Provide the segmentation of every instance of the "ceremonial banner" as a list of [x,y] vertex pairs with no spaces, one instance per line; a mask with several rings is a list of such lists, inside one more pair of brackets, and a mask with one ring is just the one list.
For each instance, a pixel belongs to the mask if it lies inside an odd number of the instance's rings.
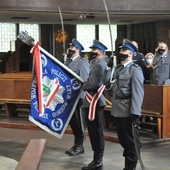
[[58,60],[42,48],[37,44],[33,48],[32,52],[34,56],[34,65],[33,78],[31,90],[31,109],[29,117],[29,120],[44,130],[60,139],[64,133],[71,118],[76,106],[80,96],[81,88],[83,80]]

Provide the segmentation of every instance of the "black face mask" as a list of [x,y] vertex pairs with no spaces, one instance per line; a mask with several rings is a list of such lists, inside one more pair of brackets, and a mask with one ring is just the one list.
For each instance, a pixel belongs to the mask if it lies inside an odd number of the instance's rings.
[[125,55],[121,53],[119,53],[118,56],[120,59],[120,61],[123,61],[128,58],[129,55],[127,55],[129,54]]
[[164,53],[165,51],[165,49],[158,49],[158,54],[160,54],[160,55]]
[[91,52],[90,53],[90,58],[96,58],[98,54],[99,53]]
[[75,53],[75,50],[73,50],[69,49],[68,54],[70,57]]
[[69,54],[67,54],[67,58],[71,58],[71,55]]

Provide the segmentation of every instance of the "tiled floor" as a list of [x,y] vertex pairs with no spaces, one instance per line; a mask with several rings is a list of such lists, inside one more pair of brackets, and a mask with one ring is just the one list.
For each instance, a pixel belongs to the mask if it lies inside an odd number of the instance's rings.
[[[64,134],[63,138],[59,140],[46,132],[39,130],[28,130],[18,129],[0,128],[0,170],[14,170],[16,166],[16,161],[19,161],[26,147],[31,139],[41,139],[43,138],[47,139],[47,146],[44,153],[40,166],[40,170],[80,170],[83,165],[89,163],[92,159],[92,153],[90,144],[89,139],[84,143],[85,150],[85,154],[77,156],[71,157],[67,156],[64,152],[72,146],[73,140],[73,136],[70,134]],[[170,143],[158,144],[160,145],[146,147],[146,146],[141,149],[141,155],[146,168],[146,170],[170,170]],[[122,156],[122,150],[121,146],[117,143],[106,141],[105,146],[104,165],[103,170],[119,170],[123,169],[124,160]],[[12,159],[6,159],[6,164],[4,161],[4,157]],[[140,165],[138,165],[137,170],[141,170]]]
[[18,163],[16,160],[2,156],[0,156],[0,169],[3,170],[11,170],[15,168],[13,167],[16,167]]

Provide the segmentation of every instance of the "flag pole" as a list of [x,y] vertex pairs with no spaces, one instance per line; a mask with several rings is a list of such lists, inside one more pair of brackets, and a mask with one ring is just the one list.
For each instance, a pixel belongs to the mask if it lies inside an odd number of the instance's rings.
[[112,36],[111,25],[109,13],[107,5],[105,0],[103,0],[104,5],[107,16],[109,28],[110,35],[111,45],[111,57],[113,61],[112,71],[111,72],[110,83],[112,84],[115,82],[113,81],[112,80],[112,79],[115,69],[117,65],[117,63],[116,56],[114,56],[113,51],[113,40]]
[[61,11],[60,6],[58,6],[59,13],[61,22],[62,29],[63,43],[63,55],[65,59],[65,49],[66,51],[65,46],[65,39],[66,39],[64,35],[65,32],[64,27],[63,19]]

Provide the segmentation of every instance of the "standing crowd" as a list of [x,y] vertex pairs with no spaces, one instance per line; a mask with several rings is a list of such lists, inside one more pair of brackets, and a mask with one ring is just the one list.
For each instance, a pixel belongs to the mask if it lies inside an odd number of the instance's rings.
[[123,148],[123,155],[125,159],[123,170],[135,170],[140,157],[140,142],[139,138],[141,109],[144,96],[144,83],[150,84],[161,85],[168,84],[170,81],[170,57],[168,49],[168,45],[164,42],[159,42],[154,54],[150,52],[146,54],[146,56],[139,52],[138,43],[134,41],[124,40],[123,44],[119,48],[119,52],[117,58],[120,62],[116,67],[112,56],[106,61],[105,52],[107,48],[103,43],[95,39],[89,48],[91,49],[90,53],[86,53],[82,58],[80,52],[84,49],[81,43],[77,40],[73,39],[67,51],[67,60],[63,63],[66,65],[77,74],[85,81],[82,87],[82,93],[74,113],[70,121],[70,125],[74,136],[74,145],[68,150],[65,153],[71,156],[79,155],[84,153],[84,149],[83,145],[85,138],[85,131],[84,118],[87,127],[94,159],[88,164],[83,166],[81,170],[100,170],[103,166],[103,159],[105,147],[102,117],[103,119],[103,111],[106,104],[104,93],[104,90],[108,91],[112,102],[111,116],[113,115],[116,123],[117,133],[120,144]]

